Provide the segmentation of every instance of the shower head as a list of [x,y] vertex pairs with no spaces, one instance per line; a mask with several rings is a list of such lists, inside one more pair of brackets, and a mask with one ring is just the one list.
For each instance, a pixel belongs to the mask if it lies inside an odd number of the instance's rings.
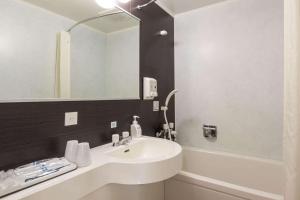
[[180,92],[176,89],[175,89],[169,93],[166,99],[165,103],[165,107],[168,107],[169,102],[172,96],[176,94],[178,92]]

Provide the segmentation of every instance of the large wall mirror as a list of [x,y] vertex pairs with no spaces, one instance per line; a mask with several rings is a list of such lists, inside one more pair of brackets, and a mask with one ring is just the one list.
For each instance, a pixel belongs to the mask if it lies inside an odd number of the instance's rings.
[[139,32],[140,20],[119,8],[111,10],[104,10],[96,5],[94,0],[77,1],[63,0],[54,0],[50,1],[40,0],[0,0],[0,102],[31,101],[72,100],[95,100],[118,99],[139,99]]

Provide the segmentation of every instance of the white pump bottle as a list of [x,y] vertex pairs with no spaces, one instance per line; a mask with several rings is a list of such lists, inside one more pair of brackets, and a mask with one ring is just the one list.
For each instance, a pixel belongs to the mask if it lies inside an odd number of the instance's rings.
[[131,136],[134,138],[137,138],[142,136],[142,131],[141,127],[138,123],[137,119],[141,117],[138,116],[133,116],[133,120],[134,119],[130,128],[131,132]]

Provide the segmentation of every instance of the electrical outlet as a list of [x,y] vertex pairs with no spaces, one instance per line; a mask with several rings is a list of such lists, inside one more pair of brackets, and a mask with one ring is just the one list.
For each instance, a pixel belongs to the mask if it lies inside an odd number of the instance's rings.
[[70,126],[77,125],[78,123],[78,112],[66,112],[65,115],[65,126]]
[[112,123],[111,121],[111,128],[117,128],[117,121],[113,121]]
[[153,111],[155,112],[159,111],[159,101],[153,101]]

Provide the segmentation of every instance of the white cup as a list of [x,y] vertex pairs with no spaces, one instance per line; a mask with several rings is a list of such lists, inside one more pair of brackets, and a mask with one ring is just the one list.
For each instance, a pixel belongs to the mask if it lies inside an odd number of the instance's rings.
[[85,143],[87,142],[83,143],[79,143],[78,146],[76,161],[77,166],[80,167],[85,167],[90,165],[91,163],[91,156],[89,143]]
[[71,140],[67,142],[65,153],[65,158],[69,161],[73,163],[77,162],[76,161],[77,155],[78,145],[78,141],[76,140]]

